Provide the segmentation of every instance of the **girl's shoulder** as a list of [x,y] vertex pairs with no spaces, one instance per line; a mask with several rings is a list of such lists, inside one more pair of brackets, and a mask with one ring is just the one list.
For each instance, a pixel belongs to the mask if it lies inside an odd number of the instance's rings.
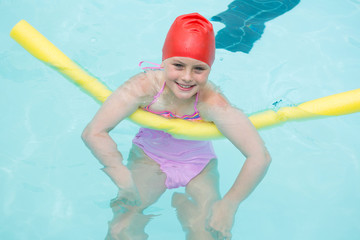
[[151,97],[155,95],[161,88],[163,83],[162,82],[162,78],[161,71],[146,71],[135,75],[125,82],[121,87],[126,88],[130,90],[140,97]]
[[157,89],[161,89],[161,88],[163,85],[164,84],[163,71],[159,70],[148,70],[143,73],[148,81],[148,83],[152,85],[157,91]]
[[226,109],[226,108],[231,107],[230,103],[221,91],[220,88],[213,83],[209,81],[200,93],[199,98],[198,109],[200,114],[203,119],[208,121],[212,121],[214,117],[213,115],[221,112]]
[[206,106],[214,106],[223,107],[229,105],[229,101],[227,99],[223,94],[218,86],[217,86],[213,83],[209,81],[204,87],[200,93],[199,99],[199,103]]

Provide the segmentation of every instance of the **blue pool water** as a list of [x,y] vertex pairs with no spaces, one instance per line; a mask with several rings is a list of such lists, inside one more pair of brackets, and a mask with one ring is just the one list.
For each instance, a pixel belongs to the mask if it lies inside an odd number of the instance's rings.
[[[100,165],[81,142],[80,133],[100,106],[57,73],[34,58],[9,37],[10,30],[20,19],[25,19],[70,57],[101,79],[112,89],[139,71],[137,64],[142,60],[161,62],[161,49],[165,35],[175,16],[196,11],[209,18],[227,10],[231,1],[200,0],[196,1],[124,0],[116,1],[50,1],[40,0],[35,2],[18,0],[14,1],[0,1],[0,102],[2,111],[0,118],[0,239],[103,239],[107,230],[107,222],[113,217],[108,203],[116,194],[116,188],[100,169]],[[252,195],[240,205],[233,231],[233,239],[252,240],[266,239],[353,240],[360,239],[360,113],[352,115],[290,123],[260,131],[273,159],[268,174]],[[284,14],[266,22],[261,38],[254,43],[249,54],[218,49],[216,58],[210,78],[219,86],[231,102],[248,114],[269,108],[290,105],[341,92],[359,88],[360,64],[360,0],[303,1]],[[177,190],[169,191],[147,211],[158,215],[146,228],[150,240],[185,239],[170,203],[171,194]],[[214,141],[219,160],[222,193],[226,192],[232,184],[244,160],[241,154],[226,140]],[[112,134],[124,156],[128,154],[132,138],[138,127],[127,121],[116,128]],[[221,22],[213,22],[216,33],[225,27]]]

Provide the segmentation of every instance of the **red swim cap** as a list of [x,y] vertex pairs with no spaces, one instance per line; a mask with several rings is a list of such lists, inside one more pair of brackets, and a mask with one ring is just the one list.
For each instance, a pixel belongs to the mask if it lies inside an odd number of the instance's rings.
[[213,64],[215,56],[215,40],[213,28],[212,24],[205,18],[201,15],[197,13],[188,14],[182,15],[176,18],[169,31],[165,40],[163,48],[163,55],[162,60],[172,57],[187,57],[202,61],[206,63],[210,66]]

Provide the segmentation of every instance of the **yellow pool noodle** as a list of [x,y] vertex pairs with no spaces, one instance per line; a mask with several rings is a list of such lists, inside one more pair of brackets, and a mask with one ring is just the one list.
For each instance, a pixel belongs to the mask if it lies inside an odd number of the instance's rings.
[[[104,84],[77,65],[39,32],[23,19],[14,26],[9,35],[34,56],[48,65],[54,68],[73,82],[95,99],[100,102],[104,102],[111,92]],[[341,93],[321,98],[290,107],[282,107],[278,111],[268,110],[251,115],[249,118],[257,129],[270,126],[292,120],[296,120],[316,117],[321,116],[334,116],[360,112],[360,89],[356,89],[351,91]],[[138,109],[128,118],[141,126],[165,131],[176,137],[180,138],[200,140],[221,138],[222,134],[212,122],[193,122],[181,119],[168,119],[146,111]]]

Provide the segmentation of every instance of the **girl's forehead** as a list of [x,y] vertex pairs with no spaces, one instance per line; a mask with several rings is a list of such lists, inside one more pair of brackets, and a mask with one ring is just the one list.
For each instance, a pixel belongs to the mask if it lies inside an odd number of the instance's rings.
[[207,64],[199,60],[193,58],[185,57],[173,57],[169,58],[163,61],[166,63],[167,62],[171,63],[175,62],[179,62],[190,65],[201,65],[208,66]]

